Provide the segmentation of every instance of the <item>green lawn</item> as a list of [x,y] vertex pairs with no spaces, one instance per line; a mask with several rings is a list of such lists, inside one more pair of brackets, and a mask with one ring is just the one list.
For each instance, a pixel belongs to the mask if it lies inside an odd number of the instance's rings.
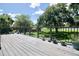
[[[58,32],[62,33],[60,32],[64,33],[62,32],[71,33],[79,32],[79,28],[77,29],[78,28],[73,29],[75,28],[70,29],[72,28],[67,29],[69,28],[64,28],[64,31],[63,28],[60,28],[59,27]],[[42,28],[40,34],[40,36],[47,35],[49,35],[50,31],[48,28]],[[36,37],[37,36],[37,32],[31,32],[32,36]],[[52,32],[55,33],[55,29],[56,28],[52,29]]]
[[[57,36],[59,40],[60,41],[64,41],[71,42],[72,40],[76,40],[79,39],[79,34],[78,36],[76,32],[79,32],[79,28],[77,29],[78,28],[73,29],[75,28],[71,29],[72,28],[67,29],[69,28],[64,28],[64,31],[63,28],[59,28],[58,31],[58,33],[55,33],[55,28],[53,29],[52,30],[53,35],[51,35],[56,37]],[[42,28],[40,33],[39,31],[40,34],[39,37],[47,37],[48,38],[50,34],[50,30],[47,28]],[[31,36],[36,37],[37,37],[37,32],[31,32]],[[64,33],[64,34],[63,35],[63,33]],[[62,40],[60,40],[60,39],[61,39]]]

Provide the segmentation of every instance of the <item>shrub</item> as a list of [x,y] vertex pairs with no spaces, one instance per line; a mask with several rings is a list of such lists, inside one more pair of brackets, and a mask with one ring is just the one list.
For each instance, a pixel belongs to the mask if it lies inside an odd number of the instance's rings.
[[54,45],[55,44],[58,44],[57,40],[53,40]]
[[61,42],[62,47],[63,46],[67,46],[68,45],[64,42]]
[[54,33],[53,36],[54,37],[58,40],[63,40],[70,39],[70,37],[68,33],[60,32],[58,33]]

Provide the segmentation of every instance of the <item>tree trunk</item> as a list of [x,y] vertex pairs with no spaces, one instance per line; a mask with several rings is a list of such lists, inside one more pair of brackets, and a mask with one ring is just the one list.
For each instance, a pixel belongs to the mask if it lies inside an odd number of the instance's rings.
[[56,33],[58,33],[58,28],[56,26],[55,31],[56,29]]
[[50,25],[50,40],[52,40],[52,27]]
[[26,33],[26,29],[24,27],[24,36]]
[[39,38],[39,30],[37,28],[37,38]]
[[39,25],[37,28],[37,38],[39,38]]
[[29,35],[31,35],[31,30],[29,28]]

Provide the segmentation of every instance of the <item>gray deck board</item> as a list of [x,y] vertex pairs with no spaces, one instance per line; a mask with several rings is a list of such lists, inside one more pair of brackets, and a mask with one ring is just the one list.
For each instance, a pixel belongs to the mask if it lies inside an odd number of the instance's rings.
[[2,51],[0,51],[0,56],[3,56]]
[[[32,45],[31,48],[27,43],[26,45],[23,41],[21,44],[20,40],[21,41],[20,39],[16,39],[16,42],[13,38],[12,40],[13,44],[17,45],[21,50],[22,48],[22,52],[23,50],[26,54],[31,55],[45,55],[42,51],[42,53],[39,51],[33,48],[32,49]],[[10,41],[10,40],[9,39],[9,41]],[[19,41],[18,42],[18,40],[19,40]],[[25,44],[25,45],[24,46],[24,44]]]
[[77,56],[78,55],[79,57],[79,51],[74,50],[76,49],[61,46],[53,44],[54,43],[48,43],[47,41],[43,41],[37,38],[34,38],[32,37],[19,34],[10,34],[8,35],[2,35],[1,38],[1,45],[2,49],[0,51],[0,56]]

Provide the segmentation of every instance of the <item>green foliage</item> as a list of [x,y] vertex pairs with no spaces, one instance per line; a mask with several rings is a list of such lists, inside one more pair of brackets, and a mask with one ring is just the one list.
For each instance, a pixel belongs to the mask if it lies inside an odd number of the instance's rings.
[[[47,34],[44,34],[45,36],[50,36],[50,38],[53,38],[51,37],[52,35],[55,36],[56,38],[58,38],[62,40],[62,39],[69,39],[70,37],[69,38],[67,33],[59,33],[62,32],[61,30],[59,32],[58,27],[67,26],[69,27],[74,25],[74,19],[72,15],[72,13],[69,8],[70,6],[67,6],[67,4],[66,3],[59,3],[55,5],[52,5],[52,6],[48,6],[48,8],[45,10],[45,12],[38,18],[37,24],[39,25],[37,27],[43,26],[42,27],[46,27],[49,28],[50,34],[48,35]],[[55,28],[55,31],[53,31],[53,32],[55,32],[54,34],[52,33],[52,29],[54,27]],[[44,31],[46,31],[47,32],[48,30],[44,29]],[[38,30],[39,28],[37,28]],[[78,9],[78,8],[77,8]],[[43,31],[43,30],[42,31]],[[56,32],[55,31],[56,31]]]
[[59,40],[67,40],[71,38],[70,35],[70,34],[62,32],[57,32],[59,33],[53,33],[53,35],[51,35]]
[[7,14],[4,14],[0,15],[0,32],[1,34],[5,34],[6,32],[6,34],[10,32],[12,29],[10,28],[13,22],[12,18],[8,15]]
[[73,16],[78,16],[79,14],[78,15],[79,9],[79,3],[71,3],[69,6],[70,9],[73,14]]
[[17,15],[16,17],[16,21],[14,22],[13,27],[17,28],[17,30],[21,33],[26,33],[24,32],[29,31],[30,32],[33,26],[33,22],[31,21],[29,16],[27,15]]
[[[37,22],[40,23],[45,26],[46,24],[46,27],[50,27],[51,24],[52,28],[54,26],[63,26],[65,22],[69,22],[71,24],[74,22],[72,16],[69,14],[71,14],[69,10],[67,9],[67,5],[64,3],[58,3],[58,4],[50,6],[46,9],[46,10],[39,18],[40,21]],[[41,20],[42,20],[42,21],[41,22]],[[39,23],[39,25],[40,25],[40,24]]]
[[[69,9],[71,12],[72,17],[73,15],[74,21],[79,20],[79,3],[72,3],[69,5]],[[79,24],[76,24],[78,25],[74,25],[77,26],[79,25]]]

